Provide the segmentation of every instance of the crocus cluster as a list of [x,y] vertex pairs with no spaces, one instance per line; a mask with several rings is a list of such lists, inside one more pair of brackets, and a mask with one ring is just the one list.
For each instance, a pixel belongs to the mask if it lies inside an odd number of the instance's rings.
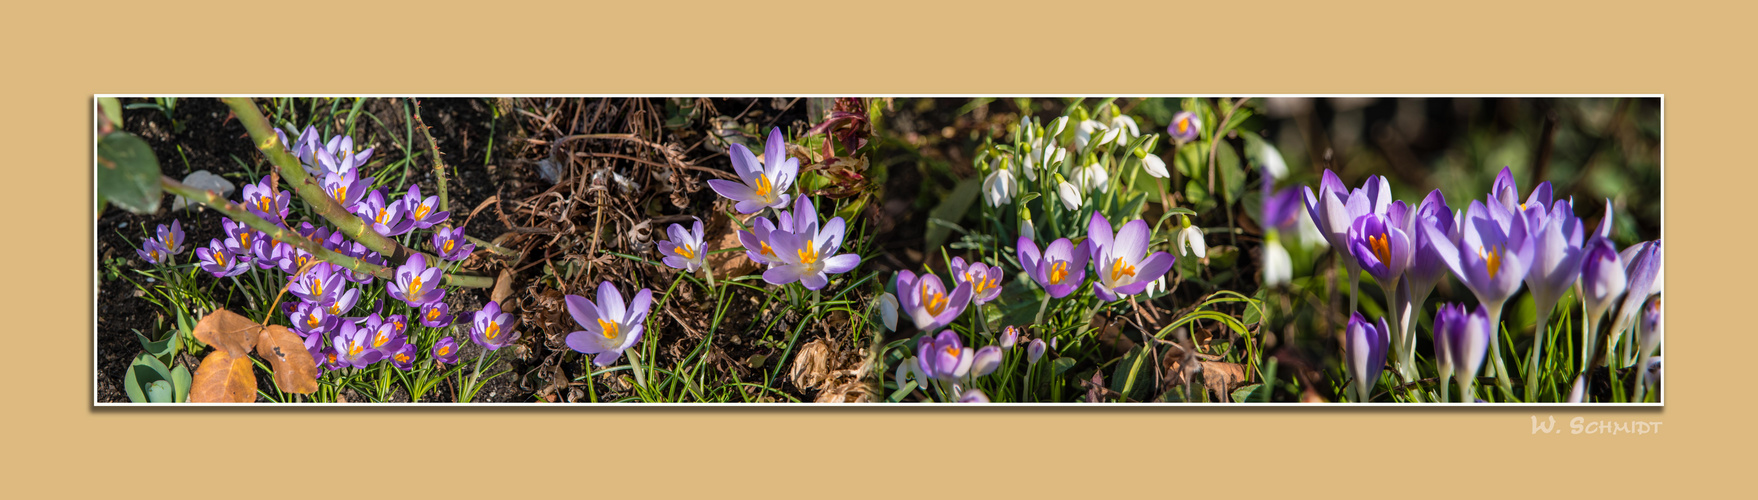
[[[792,212],[785,211],[790,195],[786,193],[798,173],[798,159],[787,157],[786,146],[778,127],[771,130],[762,165],[744,146],[732,145],[733,167],[745,184],[721,180],[709,180],[710,186],[723,196],[735,201],[735,209],[742,213],[751,214],[767,208],[774,212],[774,219],[758,216],[751,219],[751,229],[738,231],[738,236],[749,258],[768,267],[762,276],[769,284],[782,285],[797,282],[809,290],[820,290],[829,284],[829,276],[853,270],[862,261],[858,254],[838,254],[846,232],[846,223],[842,217],[834,217],[820,227],[819,216],[809,196],[792,196]],[[670,231],[671,241],[663,242],[660,249],[668,266],[692,271],[702,265],[706,250],[700,221],[689,231],[675,224]]]
[[[1414,207],[1392,199],[1388,180],[1372,176],[1359,188],[1349,190],[1332,171],[1325,171],[1316,192],[1308,186],[1304,200],[1308,214],[1339,255],[1351,284],[1350,312],[1354,312],[1356,280],[1363,270],[1379,285],[1388,301],[1394,367],[1407,382],[1415,376],[1415,313],[1422,310],[1427,297],[1449,273],[1477,298],[1478,310],[1467,315],[1461,306],[1444,306],[1436,316],[1437,361],[1443,370],[1465,370],[1457,343],[1443,340],[1442,326],[1471,321],[1494,339],[1504,307],[1523,288],[1528,289],[1538,310],[1530,366],[1539,367],[1550,315],[1565,292],[1578,287],[1587,310],[1583,340],[1587,359],[1593,357],[1599,318],[1615,305],[1619,307],[1606,345],[1634,346],[1636,342],[1619,343],[1620,335],[1634,327],[1643,302],[1658,292],[1660,241],[1642,242],[1620,251],[1611,243],[1612,206],[1608,200],[1598,229],[1588,233],[1569,199],[1553,199],[1551,184],[1543,181],[1523,197],[1510,169],[1505,167],[1497,176],[1486,198],[1472,201],[1462,212],[1449,207],[1440,189],[1432,191]],[[1512,390],[1499,342],[1487,341],[1488,367],[1504,391]],[[1266,196],[1265,215],[1278,228],[1289,221],[1281,193]],[[1536,397],[1536,369],[1527,369],[1526,394],[1529,401]],[[1627,366],[1638,361],[1632,346],[1626,352],[1607,356]],[[1282,268],[1265,260],[1266,277]],[[1455,375],[1464,386],[1466,374]]]

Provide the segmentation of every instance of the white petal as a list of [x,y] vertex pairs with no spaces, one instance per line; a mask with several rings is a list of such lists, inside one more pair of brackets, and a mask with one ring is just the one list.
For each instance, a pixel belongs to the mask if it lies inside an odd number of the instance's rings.
[[1290,254],[1278,243],[1271,243],[1266,248],[1265,261],[1263,267],[1265,286],[1278,286],[1286,284],[1290,281],[1292,272],[1292,264]]
[[1079,189],[1068,182],[1064,181],[1059,183],[1058,189],[1062,202],[1067,210],[1074,211],[1079,209],[1082,201]]
[[890,293],[883,293],[878,300],[878,304],[882,321],[887,329],[891,331],[896,331],[899,305],[896,296]]
[[1158,178],[1169,178],[1169,173],[1165,164],[1158,156],[1151,154],[1142,159],[1144,169],[1152,176]]

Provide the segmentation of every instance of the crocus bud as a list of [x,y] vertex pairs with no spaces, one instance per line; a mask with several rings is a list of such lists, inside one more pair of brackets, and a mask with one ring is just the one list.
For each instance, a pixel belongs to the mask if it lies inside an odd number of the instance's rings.
[[877,303],[881,319],[887,330],[892,331],[896,331],[898,316],[899,305],[897,297],[888,292],[881,294],[877,300]]
[[988,397],[979,389],[970,389],[965,391],[960,397],[958,401],[960,403],[989,403],[990,401]]
[[1476,310],[1469,310],[1461,304],[1443,304],[1436,312],[1434,322],[1437,350],[1437,362],[1449,365],[1455,380],[1461,388],[1462,397],[1469,398],[1471,384],[1484,361],[1493,338],[1492,324],[1484,307],[1480,305]]
[[1648,355],[1654,352],[1659,346],[1663,338],[1661,316],[1660,299],[1657,297],[1650,300],[1642,312],[1638,327],[1638,335],[1642,355]]
[[1610,241],[1596,236],[1588,242],[1582,263],[1581,286],[1590,319],[1598,319],[1613,302],[1621,296],[1628,285],[1624,268],[1617,251]]
[[1369,322],[1357,311],[1352,316],[1347,326],[1345,349],[1350,368],[1355,379],[1358,402],[1366,402],[1371,396],[1371,391],[1375,385],[1384,366],[1386,357],[1386,350],[1390,341],[1388,328],[1383,317],[1377,324]]
[[990,345],[977,350],[974,355],[971,367],[971,377],[982,377],[994,372],[1001,365],[1003,358],[1001,348],[993,345]]
[[1028,344],[1027,348],[1028,364],[1034,364],[1040,360],[1047,350],[1044,340],[1040,339],[1034,339]]
[[1013,326],[1008,326],[1003,331],[1000,338],[1000,345],[1002,349],[1011,349],[1016,345],[1019,337],[1019,333],[1017,327]]

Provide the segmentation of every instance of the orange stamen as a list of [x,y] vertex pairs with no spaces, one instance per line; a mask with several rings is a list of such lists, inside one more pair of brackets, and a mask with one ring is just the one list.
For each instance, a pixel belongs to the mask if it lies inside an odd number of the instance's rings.
[[920,291],[921,300],[930,315],[937,316],[944,311],[949,302],[949,298],[942,292],[934,292],[925,286],[923,286]]
[[1068,269],[1069,265],[1067,261],[1057,261],[1052,264],[1048,278],[1051,284],[1062,284],[1063,280],[1067,277],[1069,273]]
[[598,319],[597,321],[602,331],[602,333],[606,339],[615,339],[619,332],[619,326],[617,323],[603,319]]

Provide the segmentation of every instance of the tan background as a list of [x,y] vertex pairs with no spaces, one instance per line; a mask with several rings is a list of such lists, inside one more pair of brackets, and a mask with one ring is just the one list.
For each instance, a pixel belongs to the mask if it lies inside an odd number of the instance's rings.
[[[1423,8],[1396,1],[1353,6],[1256,1],[1207,12],[1165,2],[1007,2],[977,8],[944,1],[901,1],[853,9],[817,1],[764,9],[745,2],[633,2],[611,5],[432,2],[382,8],[362,2],[226,2],[180,11],[132,3],[13,3],[0,16],[5,95],[0,134],[5,150],[4,213],[4,413],[0,435],[0,486],[9,498],[82,497],[98,493],[163,497],[424,496],[653,495],[988,498],[997,494],[1069,497],[1121,489],[1157,497],[1283,493],[1319,496],[1438,496],[1553,490],[1632,497],[1685,490],[1701,493],[1747,491],[1753,441],[1752,305],[1752,81],[1753,13],[1693,2],[1598,2],[1552,7],[1526,0]],[[1668,406],[1662,410],[1233,408],[879,409],[768,408],[668,409],[425,408],[148,411],[91,407],[90,95],[99,92],[393,93],[810,92],[878,93],[1465,92],[1640,92],[1666,95],[1669,299]],[[1530,415],[1598,419],[1664,421],[1662,433],[1645,436],[1530,435]]]

